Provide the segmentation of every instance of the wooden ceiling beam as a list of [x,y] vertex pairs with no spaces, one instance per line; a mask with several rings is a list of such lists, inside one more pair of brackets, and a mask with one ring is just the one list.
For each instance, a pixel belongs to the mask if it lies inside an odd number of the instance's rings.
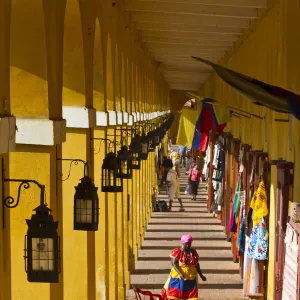
[[215,33],[203,33],[187,32],[165,31],[140,31],[140,33],[142,40],[146,40],[148,38],[160,38],[167,39],[171,38],[182,39],[200,40],[204,40],[211,41],[209,40],[222,41],[228,41],[232,42],[236,41],[239,37],[238,35],[227,35]]
[[201,85],[200,84],[196,86],[190,86],[186,85],[182,86],[177,85],[175,86],[170,86],[170,89],[173,90],[183,91],[182,90],[188,91],[192,91],[194,92],[198,91]]
[[[162,0],[162,2],[165,2],[173,4],[174,3],[188,3],[197,4],[212,5],[225,6],[229,6],[249,8],[266,8],[267,6],[267,0],[225,0],[227,1],[221,0]],[[150,0],[141,0],[139,1],[143,3],[148,1]]]
[[144,2],[137,0],[126,0],[126,10],[133,12],[149,12],[154,13],[153,18],[155,19],[155,13],[173,14],[193,16],[206,16],[213,17],[217,16],[235,18],[240,18],[253,19],[257,18],[258,12],[256,8],[250,8],[229,6],[207,5],[203,4],[183,3],[172,3],[157,1],[144,1]]
[[169,48],[159,48],[157,49],[149,49],[149,52],[153,55],[165,55],[163,54],[168,53],[171,55],[179,55],[183,54],[191,56],[212,55],[222,55],[222,57],[227,50],[228,49],[219,48],[213,49],[215,48],[208,49],[210,48],[203,48],[205,49],[197,48],[188,49],[186,48],[175,49]]
[[245,18],[232,18],[217,16],[211,17],[213,16],[208,16],[204,15],[200,17],[196,17],[192,18],[188,15],[169,14],[161,13],[155,13],[155,14],[148,12],[135,12],[131,14],[131,16],[133,21],[138,22],[157,23],[176,24],[180,24],[210,26],[230,27],[241,28],[245,28],[250,26],[250,20]]
[[187,24],[180,24],[172,23],[174,24],[162,23],[140,22],[136,22],[136,28],[146,33],[149,32],[156,32],[158,31],[167,33],[172,32],[184,32],[205,33],[212,33],[228,35],[242,35],[244,31],[240,28],[232,27],[211,26],[207,25]]
[[209,46],[218,45],[228,47],[232,46],[233,41],[227,40],[207,40],[199,38],[195,39],[187,38],[178,38],[172,37],[168,38],[160,37],[145,37],[141,40],[146,43],[160,43],[167,44],[186,45],[190,44],[195,45],[200,45],[198,46],[205,45]]

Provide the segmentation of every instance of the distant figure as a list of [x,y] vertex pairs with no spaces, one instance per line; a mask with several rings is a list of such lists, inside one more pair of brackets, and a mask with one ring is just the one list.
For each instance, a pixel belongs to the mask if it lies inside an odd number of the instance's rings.
[[182,145],[181,144],[178,148],[178,151],[180,155],[180,166],[181,168],[186,166],[186,153],[187,147]]
[[186,153],[186,171],[190,170],[189,169],[192,157],[192,150],[191,148],[187,148]]
[[203,173],[199,170],[197,165],[195,165],[190,171],[190,176],[189,178],[191,187],[192,201],[196,201],[196,197],[198,193],[198,188],[201,178],[201,173]]
[[180,186],[177,174],[173,169],[173,164],[171,160],[167,160],[169,161],[166,161],[166,167],[165,167],[167,172],[166,183],[167,184],[169,185],[168,193],[169,199],[169,211],[171,211],[174,198],[177,198],[180,205],[180,207],[179,211],[184,211],[184,209],[181,198],[180,197]]

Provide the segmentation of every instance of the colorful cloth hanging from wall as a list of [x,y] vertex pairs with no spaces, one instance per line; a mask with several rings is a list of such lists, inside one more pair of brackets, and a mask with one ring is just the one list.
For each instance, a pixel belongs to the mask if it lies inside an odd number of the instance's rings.
[[285,261],[284,272],[283,285],[282,296],[282,300],[286,300],[297,299],[297,292],[298,286],[297,282],[298,276],[298,263],[299,265],[298,256],[299,247],[298,244],[298,235],[296,231],[288,224],[287,225],[285,241],[286,249]]
[[180,119],[178,132],[177,139],[177,145],[181,145],[189,147],[192,145],[193,135],[195,129],[195,125],[197,121],[198,114],[197,111],[190,108],[183,108],[182,111]]
[[247,256],[250,258],[254,258],[258,260],[267,260],[268,240],[268,234],[265,223],[264,217],[268,215],[267,199],[266,194],[265,186],[263,180],[261,180],[257,189],[254,194],[252,199],[250,205],[253,211],[252,218],[253,222],[253,226],[248,245],[247,252]]
[[250,100],[255,104],[266,107],[272,110],[283,113],[290,113],[296,118],[300,121],[300,95],[298,95],[282,88],[265,83],[250,77],[221,66],[210,61],[202,59],[203,58],[194,57],[193,58],[206,64],[211,66],[218,75],[228,84],[245,97]]
[[202,151],[206,151],[208,145],[209,137],[209,131],[212,129],[216,130],[220,135],[225,128],[226,124],[230,119],[230,112],[226,106],[222,105],[211,99],[208,98],[198,102],[197,107],[200,112],[194,131],[193,141],[192,144],[192,148],[201,150]]
[[260,272],[261,270],[259,266],[260,260],[267,260],[268,240],[268,234],[264,219],[268,215],[267,198],[264,182],[263,180],[260,180],[258,188],[254,191],[250,206],[252,213],[252,219],[253,225],[252,230],[249,238],[246,234],[244,264],[244,295],[246,296],[259,293],[261,289],[260,284]]

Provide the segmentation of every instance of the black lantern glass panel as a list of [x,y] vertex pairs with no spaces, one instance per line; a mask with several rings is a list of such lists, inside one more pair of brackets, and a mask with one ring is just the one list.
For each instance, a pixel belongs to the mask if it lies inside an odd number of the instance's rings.
[[99,215],[99,200],[97,192],[98,188],[94,184],[91,178],[85,175],[81,180],[81,181],[75,189],[76,191],[74,197],[74,230],[94,231],[98,231]]
[[131,179],[132,177],[132,157],[130,152],[127,147],[128,146],[122,146],[122,147],[118,152],[117,158],[121,167],[121,169],[119,173],[118,172],[118,177],[126,179]]
[[154,136],[155,132],[154,131],[150,131],[152,132],[149,132],[147,137],[148,139],[148,152],[154,152],[155,148],[155,134]]
[[148,156],[148,140],[146,136],[144,135],[143,134],[141,145],[141,154],[140,156],[141,160],[147,160]]
[[141,137],[138,135],[137,135],[131,140],[130,149],[132,156],[132,169],[139,170],[140,168],[140,164],[141,156],[140,158],[141,152]]
[[120,177],[121,167],[121,166],[118,159],[117,158],[115,153],[111,152],[106,155],[106,156],[103,161],[102,170],[102,192],[110,192],[114,193],[118,192],[122,192],[123,190],[122,178]]
[[132,153],[132,169],[139,170],[140,170],[141,159],[140,158],[140,153]]
[[33,215],[30,220],[26,220],[28,227],[27,235],[25,237],[25,268],[27,275],[28,282],[39,282],[58,283],[59,279],[60,265],[60,241],[57,232],[58,222],[55,222],[53,218],[50,214],[51,210],[42,204],[34,210],[37,213]]

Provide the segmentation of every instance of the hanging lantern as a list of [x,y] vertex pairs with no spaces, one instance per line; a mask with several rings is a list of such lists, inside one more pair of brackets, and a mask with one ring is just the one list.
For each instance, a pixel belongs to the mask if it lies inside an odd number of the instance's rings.
[[141,157],[140,159],[141,149],[141,137],[138,135],[134,136],[131,141],[130,148],[129,146],[132,156],[132,169],[140,170],[140,163]]
[[154,134],[153,134],[154,136],[154,140],[153,138],[154,142],[154,145],[157,146],[160,144],[160,139],[159,128],[158,128],[154,130]]
[[156,144],[155,146],[155,137],[154,133],[155,135],[154,131],[150,131],[147,136],[148,142],[148,152],[154,152]]
[[141,152],[140,156],[141,160],[147,160],[148,156],[148,141],[147,137],[143,134],[141,144]]
[[25,268],[27,275],[28,282],[39,282],[58,283],[59,279],[60,265],[60,240],[57,232],[58,222],[55,222],[52,215],[50,215],[51,210],[43,203],[33,210],[37,213],[33,215],[30,220],[26,219],[28,227],[27,235],[25,237]]
[[97,192],[98,188],[94,184],[91,178],[85,175],[81,180],[81,181],[75,189],[76,191],[74,197],[74,230],[94,231],[98,231],[99,215],[99,200]]
[[119,149],[118,153],[117,158],[121,167],[121,169],[118,175],[119,178],[130,179],[132,178],[132,157],[130,151],[129,151],[127,146],[122,146],[120,151]]
[[102,192],[110,192],[114,193],[123,191],[122,179],[119,174],[121,171],[121,167],[118,160],[117,159],[115,153],[111,152],[106,155],[106,156],[103,161],[102,170]]

